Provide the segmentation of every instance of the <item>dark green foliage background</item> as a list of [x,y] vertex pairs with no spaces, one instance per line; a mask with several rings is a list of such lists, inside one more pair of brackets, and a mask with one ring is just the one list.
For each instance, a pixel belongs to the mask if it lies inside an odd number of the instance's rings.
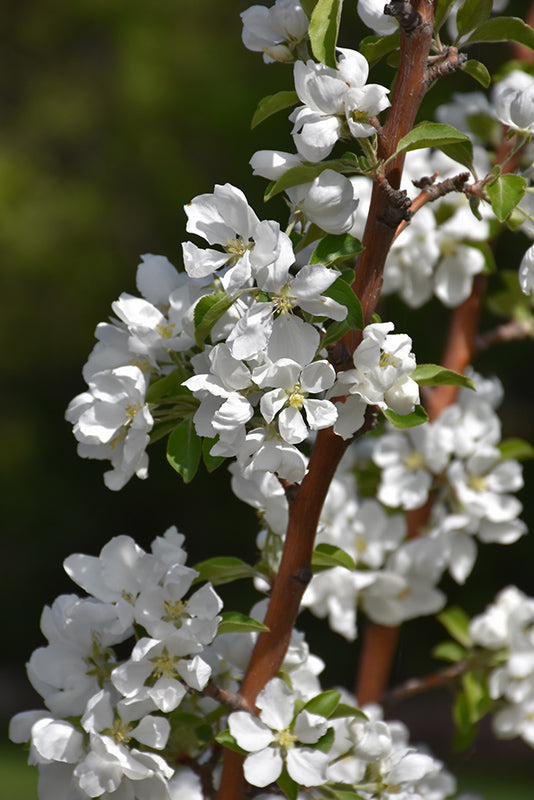
[[[187,488],[165,462],[164,445],[152,447],[149,481],[132,480],[121,493],[110,493],[102,483],[103,463],[80,460],[63,413],[70,399],[85,389],[80,369],[93,345],[94,326],[110,314],[110,304],[122,291],[135,292],[135,269],[141,253],[165,253],[177,267],[181,264],[181,241],[186,238],[183,204],[226,180],[242,188],[261,217],[284,218],[281,198],[262,207],[263,180],[251,178],[248,160],[258,148],[293,149],[285,112],[249,133],[249,121],[260,97],[292,86],[291,67],[263,65],[261,56],[246,51],[241,44],[239,12],[251,4],[245,0],[80,0],[66,4],[57,0],[3,0],[0,83],[0,277],[2,380],[0,427],[0,468],[2,536],[1,573],[3,658],[0,714],[5,720],[15,711],[40,704],[29,692],[22,667],[34,648],[44,643],[37,626],[41,608],[59,594],[77,591],[62,572],[61,561],[72,552],[96,553],[111,536],[127,532],[144,546],[173,523],[187,535],[191,561],[227,553],[254,559],[255,515],[232,496],[225,466],[213,478],[203,473]],[[454,598],[474,612],[511,580],[532,593],[531,568],[533,545],[527,538],[514,548],[487,548],[466,591],[452,587]],[[502,374],[510,394],[504,412],[505,434],[534,439],[532,417],[531,346],[520,342],[482,360],[481,365]],[[449,315],[436,304],[417,316],[393,304],[389,313],[399,318],[398,329],[412,333],[419,360],[436,360]],[[436,624],[427,620],[420,628],[408,626],[397,665],[398,676],[432,667],[428,657],[419,665],[428,643],[440,635]],[[327,674],[327,680],[351,682],[356,647],[341,643],[340,655]],[[342,45],[354,47],[363,31],[354,17],[355,3],[347,1]],[[338,646],[339,640],[306,615],[303,620],[317,649]],[[248,612],[247,589],[242,583],[222,593]],[[503,249],[503,267],[514,268],[529,241],[518,236],[516,256]],[[451,78],[429,95],[430,108],[455,88]],[[382,67],[371,79],[389,81],[392,71]],[[473,91],[477,86],[466,76],[459,76],[460,87]]]

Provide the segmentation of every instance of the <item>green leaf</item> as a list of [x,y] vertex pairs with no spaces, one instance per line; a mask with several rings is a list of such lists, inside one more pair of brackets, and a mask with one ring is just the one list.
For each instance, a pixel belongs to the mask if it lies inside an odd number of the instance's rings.
[[328,753],[330,750],[334,741],[335,735],[334,730],[331,726],[320,739],[314,744],[308,745],[312,749],[316,749],[324,753]]
[[217,441],[217,437],[215,438],[204,438],[202,442],[202,457],[208,473],[214,472],[225,460],[225,456],[213,456],[209,453],[211,449]]
[[235,298],[229,297],[224,291],[213,295],[208,295],[201,298],[196,305],[194,314],[195,336],[195,341],[198,346],[202,346],[215,324],[232,305],[235,301]]
[[487,192],[490,199],[493,211],[500,222],[504,222],[513,209],[514,209],[524,196],[527,186],[527,181],[521,176],[509,173],[501,175],[494,181],[487,186]]
[[264,200],[267,201],[288,188],[306,183],[311,182],[326,169],[329,168],[326,161],[320,164],[306,165],[293,167],[288,170],[276,181],[269,186],[264,195]]
[[224,747],[241,754],[246,754],[247,752],[238,745],[235,739],[231,734],[228,728],[216,734],[215,740]]
[[359,299],[357,298],[349,284],[345,283],[342,278],[338,278],[323,294],[333,299],[343,305],[347,308],[347,314],[345,321],[352,329],[361,330],[364,326],[363,311]]
[[262,632],[268,632],[269,628],[262,623],[244,614],[237,612],[228,611],[221,614],[222,619],[218,628],[218,634],[227,633]]
[[180,369],[176,369],[171,373],[150,384],[146,396],[146,402],[153,403],[166,396],[181,397],[189,399],[193,397],[192,392],[186,387],[182,385],[182,381],[187,377]]
[[433,658],[449,661],[455,663],[460,661],[466,657],[466,650],[457,643],[456,642],[446,641],[448,642],[443,642],[435,646],[432,651]]
[[337,719],[347,717],[356,717],[365,720],[369,719],[365,713],[360,709],[356,708],[344,703],[339,703],[335,710],[330,717],[332,719]]
[[344,321],[336,321],[330,324],[321,343],[321,348],[325,348],[333,344],[343,337],[350,329],[350,326]]
[[317,3],[317,0],[301,0],[301,5],[307,16],[309,20]]
[[201,440],[195,431],[193,421],[185,418],[175,429],[169,437],[167,444],[167,460],[171,465],[182,477],[185,483],[189,483],[193,478],[197,472],[201,456]]
[[434,29],[437,33],[447,18],[450,12],[451,8],[455,1],[456,0],[438,0],[436,7],[435,15],[434,20]]
[[498,448],[501,453],[502,459],[513,459],[519,461],[529,460],[534,458],[534,447],[528,442],[519,438],[510,438],[504,440],[499,443]]
[[473,59],[471,59],[462,64],[461,70],[468,74],[481,84],[484,88],[488,88],[491,83],[491,76],[485,65],[481,62]]
[[457,606],[453,606],[437,614],[437,619],[446,629],[451,636],[464,647],[468,648],[472,646],[471,638],[469,632],[470,618],[464,610]]
[[331,788],[329,787],[329,798],[332,798],[332,800],[364,800],[362,796],[350,790],[343,790]]
[[503,286],[502,290],[490,295],[487,299],[488,308],[495,314],[527,322],[531,324],[534,332],[534,320],[530,298],[525,295],[521,290],[518,279],[517,270],[503,270],[499,272],[499,278]]
[[446,385],[459,386],[476,390],[474,381],[470,378],[457,372],[435,364],[419,364],[410,377],[414,380],[421,386],[429,386]]
[[452,712],[453,719],[456,727],[456,732],[454,740],[454,747],[457,751],[466,749],[471,745],[475,738],[477,733],[477,726],[470,721],[468,703],[464,693],[460,692],[456,697],[453,705]]
[[360,52],[364,56],[371,66],[375,64],[385,56],[393,51],[398,49],[400,45],[400,33],[397,31],[387,36],[371,36],[367,37],[361,41],[358,48]]
[[396,427],[400,429],[406,429],[420,425],[428,421],[428,415],[422,406],[419,405],[415,407],[414,411],[406,415],[401,415],[389,409],[381,409],[384,416]]
[[285,765],[280,776],[277,780],[277,783],[279,787],[289,800],[297,800],[299,789],[298,785],[289,775],[286,770]]
[[292,106],[299,102],[299,97],[295,91],[278,91],[280,92],[267,96],[260,100],[252,118],[251,125],[252,130],[259,124],[272,115],[282,110]]
[[489,18],[492,8],[493,0],[465,0],[458,10],[456,20],[459,37],[471,31]]
[[351,571],[355,571],[356,567],[352,557],[342,549],[330,544],[323,543],[318,545],[313,552],[312,557],[312,570],[314,573],[335,567],[343,567]]
[[494,701],[490,698],[486,679],[473,672],[466,672],[461,676],[461,680],[466,700],[469,722],[474,723],[479,722],[492,706]]
[[522,44],[531,49],[534,49],[534,30],[520,18],[514,17],[495,17],[485,21],[475,29],[467,41],[462,44],[462,48],[480,42],[491,42],[512,41]]
[[319,61],[333,68],[337,67],[335,52],[340,22],[343,0],[318,0],[311,17],[308,31],[313,54]]
[[216,557],[197,563],[193,567],[199,574],[194,582],[209,581],[215,586],[227,583],[244,578],[250,578],[256,575],[255,569],[242,560],[236,557]]
[[304,707],[308,712],[329,718],[335,710],[339,703],[341,696],[340,692],[333,690],[328,690],[314,697],[306,703]]
[[471,169],[473,156],[473,147],[470,139],[466,135],[450,125],[432,122],[423,122],[415,127],[405,136],[399,142],[396,152],[391,158],[401,153],[428,147],[435,147],[439,149],[452,159]]
[[326,266],[330,266],[342,261],[354,258],[363,251],[363,247],[358,239],[347,233],[345,234],[328,234],[320,241],[313,252],[309,262],[311,264],[322,264]]

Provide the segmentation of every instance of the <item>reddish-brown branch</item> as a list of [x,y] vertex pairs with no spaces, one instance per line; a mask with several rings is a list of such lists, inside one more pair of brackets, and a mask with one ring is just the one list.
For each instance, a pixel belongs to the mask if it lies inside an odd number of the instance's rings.
[[512,319],[510,321],[479,335],[476,340],[476,347],[478,353],[495,344],[523,339],[533,335],[532,325],[526,321]]
[[422,678],[412,679],[407,681],[403,684],[384,693],[384,704],[395,703],[421,693],[431,690],[448,686],[456,681],[460,675],[468,669],[470,665],[468,661],[460,661],[443,670],[431,674]]
[[367,623],[364,629],[358,675],[355,690],[357,701],[361,706],[374,702],[383,695],[384,689],[388,682],[391,668],[398,642],[399,628]]
[[[279,571],[275,581],[265,621],[270,631],[259,636],[240,691],[245,704],[254,705],[258,693],[279,670],[285,654],[297,616],[301,598],[310,577],[311,556],[320,512],[332,478],[347,445],[329,429],[318,433],[305,480],[291,495],[289,522]],[[413,8],[421,17],[421,23],[408,33],[401,32],[400,66],[387,120],[379,135],[379,157],[386,160],[395,152],[399,139],[411,130],[425,90],[425,74],[432,35],[434,4],[429,0],[413,0]],[[353,288],[361,302],[366,324],[371,320],[379,298],[385,260],[400,218],[391,198],[379,185],[375,183],[363,243],[365,249],[358,260]],[[224,761],[218,800],[239,800],[243,795],[242,757],[228,750]],[[383,177],[394,190],[399,188],[404,159],[402,155],[390,162]],[[361,333],[357,332],[347,336],[343,343],[351,354],[361,339]]]

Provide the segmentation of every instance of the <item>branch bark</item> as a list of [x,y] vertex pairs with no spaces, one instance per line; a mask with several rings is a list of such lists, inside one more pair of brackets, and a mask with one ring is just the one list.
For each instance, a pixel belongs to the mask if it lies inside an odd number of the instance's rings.
[[[275,581],[265,621],[270,632],[259,634],[240,692],[245,704],[253,707],[258,693],[279,670],[286,652],[304,591],[311,576],[311,557],[319,517],[330,483],[348,443],[329,430],[319,431],[312,453],[306,477],[292,495],[288,527],[279,571]],[[417,26],[408,32],[401,31],[400,66],[387,119],[379,137],[379,157],[385,160],[394,154],[399,140],[412,128],[426,88],[425,80],[428,55],[432,38],[434,3],[429,0],[413,0],[413,10],[421,16]],[[363,239],[364,250],[358,259],[353,289],[361,301],[365,324],[369,323],[376,307],[380,294],[384,264],[398,224],[398,219],[392,223],[396,210],[390,196],[376,183],[372,195],[369,214]],[[218,800],[236,800],[243,797],[245,788],[242,770],[243,757],[229,750],[225,755]],[[384,176],[393,189],[399,189],[404,160],[402,155],[390,162]],[[351,331],[342,342],[351,355],[361,340],[361,332]]]

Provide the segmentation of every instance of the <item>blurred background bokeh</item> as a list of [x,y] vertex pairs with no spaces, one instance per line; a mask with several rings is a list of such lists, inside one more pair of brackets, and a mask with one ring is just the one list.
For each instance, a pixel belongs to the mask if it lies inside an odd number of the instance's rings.
[[[284,112],[250,133],[249,121],[260,97],[292,86],[291,67],[264,66],[260,55],[247,52],[241,44],[239,12],[251,4],[243,0],[77,0],[73,4],[54,0],[2,0],[0,91],[0,339],[1,364],[0,465],[2,549],[0,585],[4,652],[0,668],[0,713],[3,733],[13,712],[40,705],[25,678],[24,665],[32,650],[43,643],[38,624],[42,606],[75,589],[62,570],[62,560],[73,551],[95,554],[112,535],[130,533],[143,547],[173,523],[186,534],[191,561],[231,552],[253,560],[256,526],[253,512],[232,497],[225,468],[186,487],[165,461],[164,444],[152,448],[149,480],[133,480],[118,494],[104,489],[101,463],[77,458],[74,438],[62,415],[70,399],[85,388],[80,371],[93,344],[93,328],[110,314],[110,304],[122,291],[135,292],[135,271],[141,253],[164,254],[180,268],[182,240],[186,239],[183,205],[193,197],[227,181],[242,188],[260,216],[283,219],[284,207],[279,199],[263,207],[264,180],[252,178],[248,160],[260,148],[293,149]],[[489,546],[482,553],[470,583],[463,590],[450,584],[453,599],[473,613],[488,603],[498,589],[512,582],[533,594],[534,541],[527,537],[511,548]],[[505,435],[534,439],[531,343],[522,342],[496,348],[477,364],[482,371],[501,374],[507,393],[502,415]],[[449,314],[434,303],[420,315],[389,307],[400,329],[412,334],[419,360],[437,360]],[[398,679],[435,668],[427,653],[441,633],[436,622],[407,624],[395,668]],[[357,648],[332,635],[308,614],[301,621],[317,651],[340,653],[327,670],[326,681],[351,685]],[[520,745],[494,745],[487,730],[460,763],[474,768],[488,755],[534,777],[533,752]],[[399,710],[445,756],[452,728],[441,708],[447,698],[433,702],[436,716],[409,709]],[[464,75],[445,81],[427,98],[430,109],[456,87],[472,91],[478,87]],[[343,46],[355,46],[363,32],[354,14],[355,3],[347,3]],[[530,241],[521,235],[501,249],[505,268],[514,268]],[[35,796],[13,775],[1,797],[23,800]],[[245,611],[255,595],[241,584],[225,594]],[[520,495],[526,506],[525,519],[534,521],[531,488]],[[384,66],[372,75],[375,82],[390,82],[391,70]],[[505,45],[490,51],[494,64],[507,55]],[[508,9],[523,17],[527,3],[515,2]],[[534,472],[528,464],[525,471],[533,486]]]

